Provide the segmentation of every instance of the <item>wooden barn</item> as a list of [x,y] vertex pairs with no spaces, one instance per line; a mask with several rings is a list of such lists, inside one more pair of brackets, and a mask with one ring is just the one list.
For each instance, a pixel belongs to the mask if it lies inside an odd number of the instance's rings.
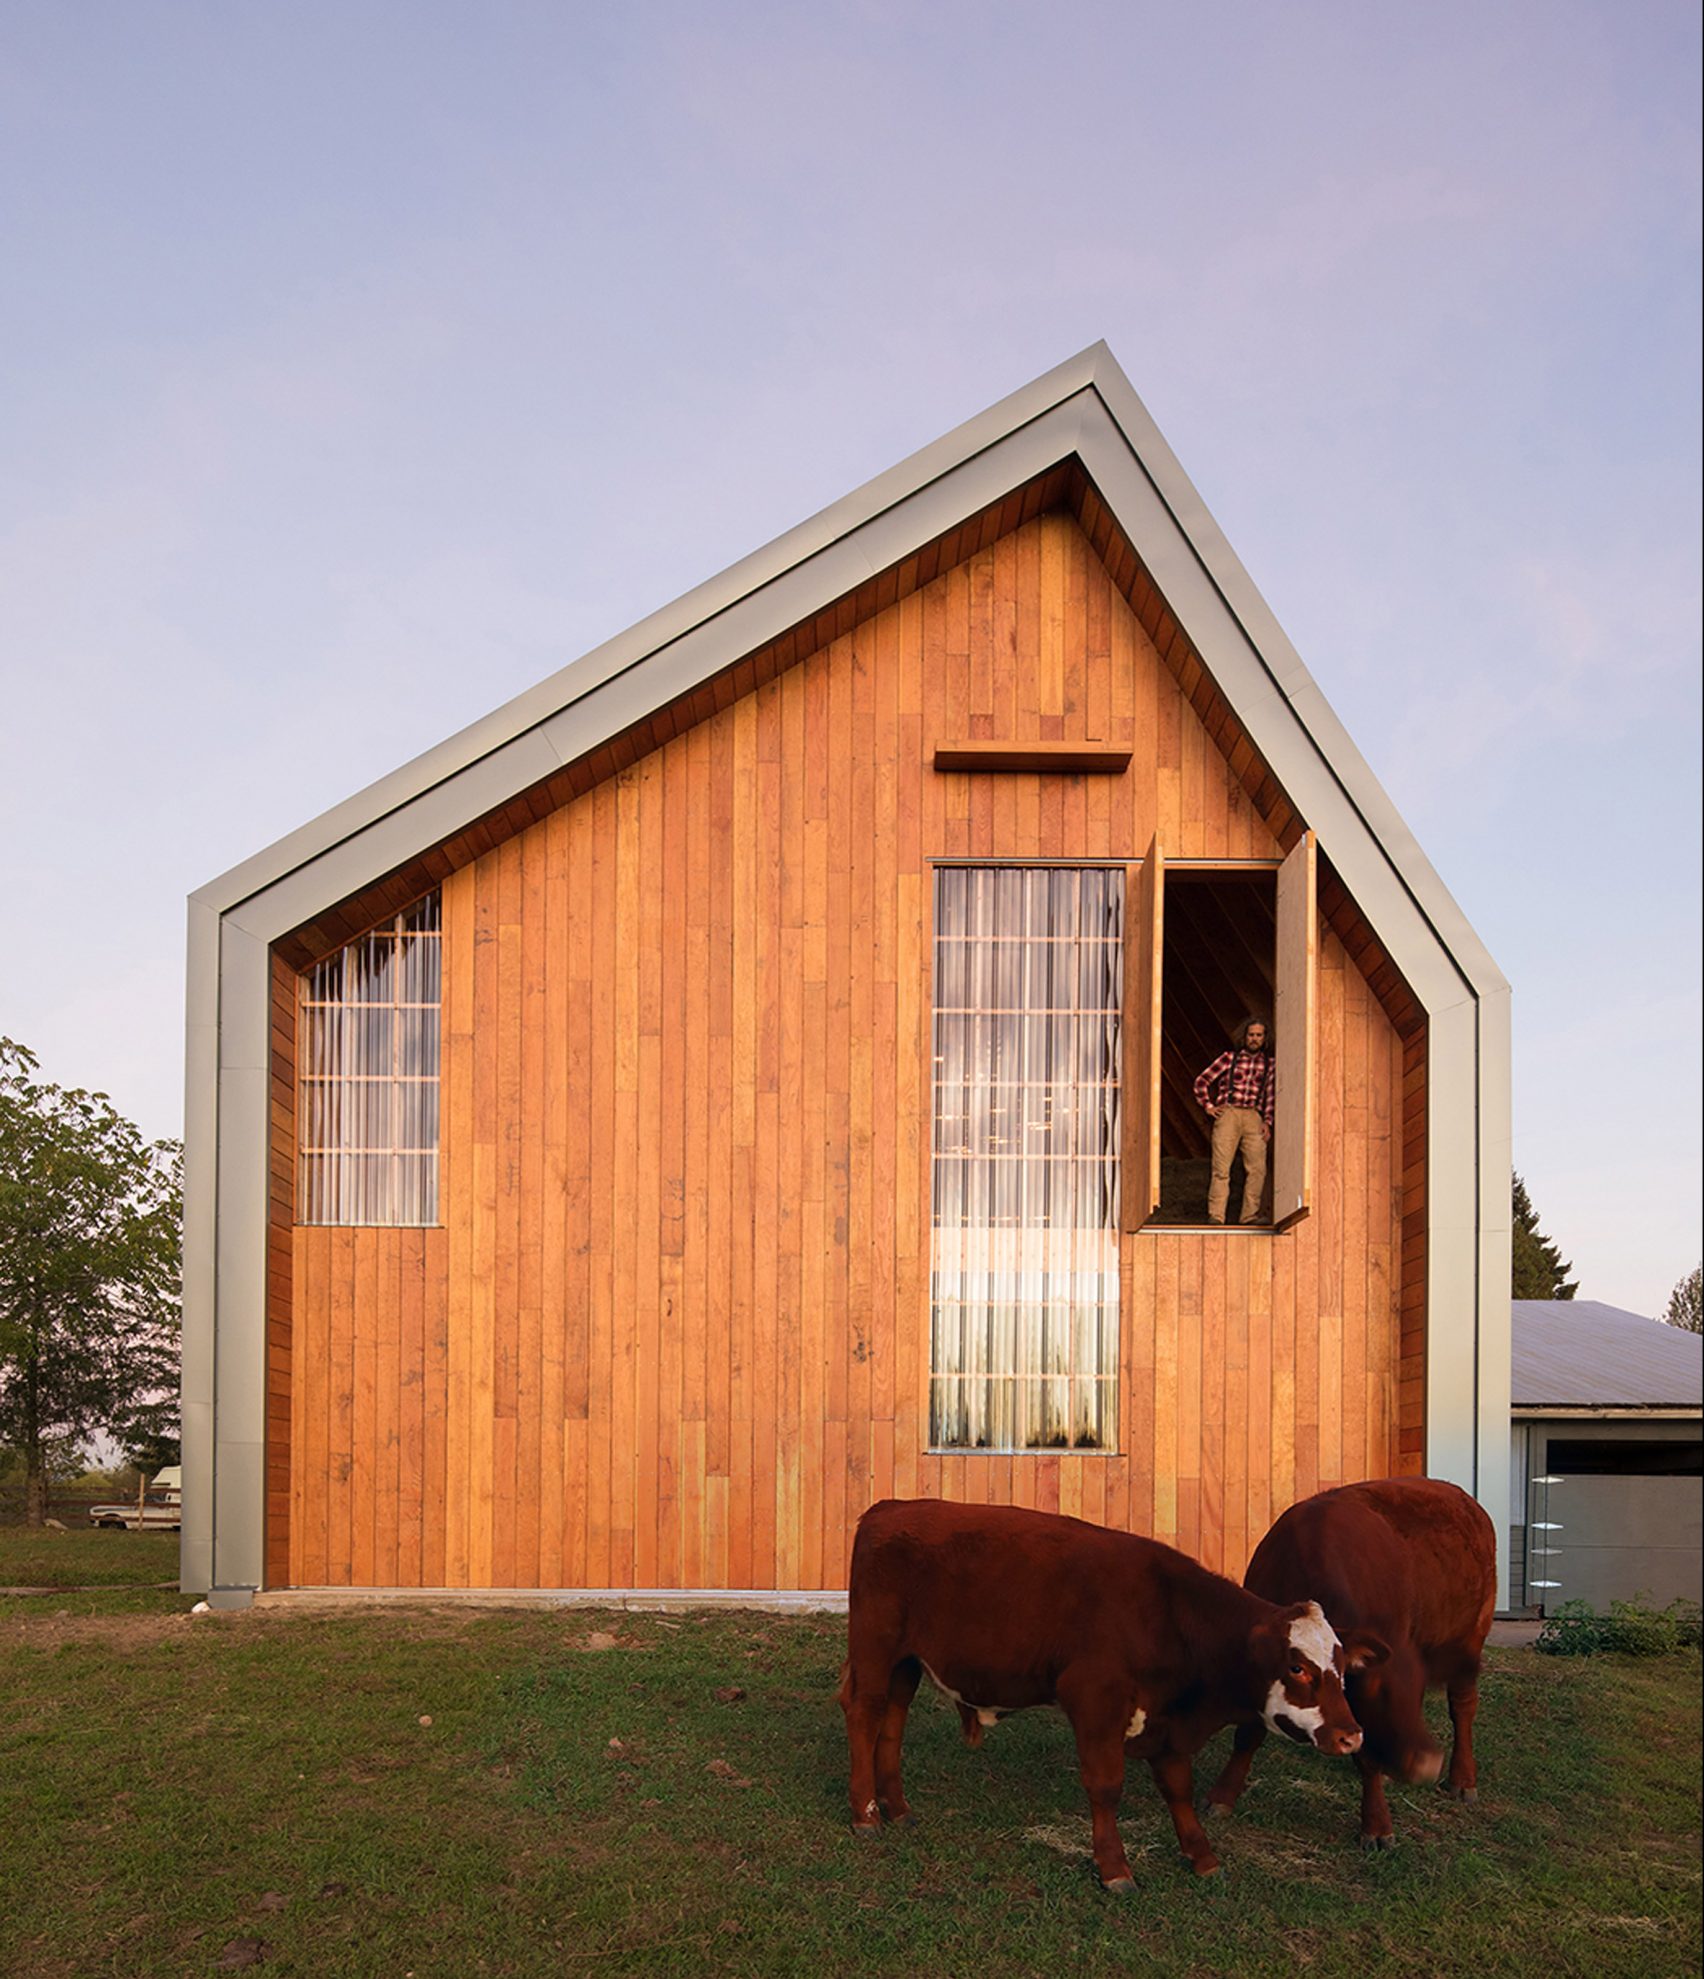
[[[669,1590],[809,1596],[843,1588],[856,1517],[886,1494],[1024,1503],[1158,1536],[1233,1574],[1287,1503],[1331,1482],[1420,1470],[1462,1482],[1508,1527],[1509,991],[1319,693],[1105,347],[1097,345],[195,895],[190,903],[184,1385],[184,1585],[234,1607],[261,1589]],[[1207,1221],[1208,1122],[1192,1087],[1247,1014],[1276,1033],[1266,1191],[1249,1202],[1239,1156],[1225,1224]]]

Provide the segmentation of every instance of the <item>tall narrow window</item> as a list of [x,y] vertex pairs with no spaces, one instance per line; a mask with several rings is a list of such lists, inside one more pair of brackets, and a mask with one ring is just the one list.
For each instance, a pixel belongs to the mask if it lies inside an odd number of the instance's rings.
[[306,1224],[431,1226],[437,1219],[441,948],[440,898],[435,892],[318,964],[302,976],[298,1049],[300,1167],[298,1217]]
[[941,868],[936,872],[931,1440],[933,1447],[992,1450],[1115,1449],[1117,1440],[1119,1085],[1125,871],[1121,868]]

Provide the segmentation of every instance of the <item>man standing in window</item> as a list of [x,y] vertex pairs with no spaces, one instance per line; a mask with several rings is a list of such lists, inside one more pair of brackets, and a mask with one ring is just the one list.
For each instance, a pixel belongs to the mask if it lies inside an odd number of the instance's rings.
[[1258,1221],[1267,1167],[1267,1146],[1272,1135],[1274,1100],[1273,1068],[1267,1027],[1261,1019],[1249,1016],[1232,1033],[1232,1047],[1203,1070],[1194,1082],[1193,1095],[1213,1122],[1211,1180],[1208,1203],[1208,1221],[1222,1225],[1226,1217],[1232,1161],[1240,1146],[1245,1171],[1241,1221],[1245,1225]]

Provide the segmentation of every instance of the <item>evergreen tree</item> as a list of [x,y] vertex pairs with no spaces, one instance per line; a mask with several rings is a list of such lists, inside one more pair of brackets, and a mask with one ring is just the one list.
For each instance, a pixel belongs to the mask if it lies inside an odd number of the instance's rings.
[[1704,1299],[1704,1292],[1701,1288],[1701,1273],[1704,1267],[1695,1266],[1693,1270],[1674,1287],[1662,1318],[1670,1325],[1696,1334],[1704,1331],[1704,1311],[1700,1308]]
[[159,1469],[181,1465],[181,1439],[176,1435],[143,1431],[126,1440],[123,1451],[127,1466],[151,1478]]
[[1578,1290],[1577,1282],[1566,1282],[1572,1262],[1563,1260],[1558,1247],[1539,1228],[1538,1218],[1522,1178],[1516,1173],[1513,1177],[1512,1197],[1513,1217],[1512,1275],[1511,1292],[1515,1299],[1571,1300]]
[[177,1429],[181,1196],[181,1153],[175,1143],[150,1143],[99,1094],[38,1083],[33,1054],[0,1037],[0,1442],[18,1451],[25,1473],[25,1523],[41,1524],[48,1477],[56,1453],[104,1432],[126,1447]]

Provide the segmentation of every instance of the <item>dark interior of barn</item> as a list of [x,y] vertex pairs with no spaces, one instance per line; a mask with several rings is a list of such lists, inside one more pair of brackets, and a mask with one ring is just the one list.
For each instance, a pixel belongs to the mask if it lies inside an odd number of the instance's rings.
[[[1274,1000],[1276,877],[1272,869],[1194,871],[1172,867],[1165,875],[1161,1099],[1161,1203],[1153,1222],[1189,1225],[1206,1222],[1211,1123],[1192,1094],[1196,1076],[1229,1047],[1235,1026],[1251,1014],[1271,1025]],[[1242,1164],[1239,1156],[1231,1174],[1230,1218],[1238,1217],[1242,1199]]]

